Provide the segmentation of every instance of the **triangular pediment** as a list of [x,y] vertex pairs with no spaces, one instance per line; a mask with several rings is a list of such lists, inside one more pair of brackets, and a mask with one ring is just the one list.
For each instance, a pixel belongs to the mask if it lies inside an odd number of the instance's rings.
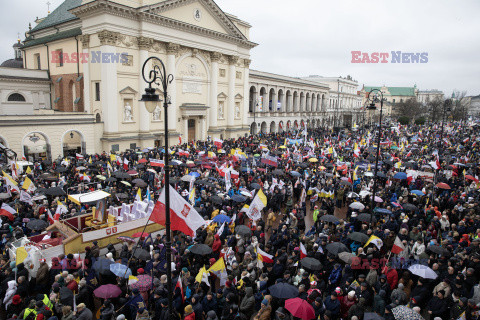
[[243,40],[248,40],[213,0],[167,0],[156,4],[145,7],[140,11],[152,13],[193,25],[206,29],[236,37]]
[[137,94],[137,91],[132,88],[129,86],[128,86],[118,92],[121,94]]

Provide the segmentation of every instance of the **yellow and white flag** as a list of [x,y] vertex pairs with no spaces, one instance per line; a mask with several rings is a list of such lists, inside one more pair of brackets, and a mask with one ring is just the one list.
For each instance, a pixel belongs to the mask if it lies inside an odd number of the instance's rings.
[[372,235],[369,239],[364,246],[365,247],[366,247],[371,243],[373,243],[379,250],[383,245],[383,241],[378,237],[374,235]]
[[4,171],[2,171],[5,181],[8,187],[10,187],[11,192],[13,190],[19,193],[20,193],[20,188],[18,187],[18,183],[7,173]]
[[36,188],[32,181],[27,177],[26,177],[23,183],[22,187],[23,189],[28,191],[29,192],[33,192],[37,189]]
[[248,217],[254,221],[261,219],[261,213],[262,209],[266,207],[267,203],[267,199],[265,195],[261,189],[257,192],[257,193],[255,197],[252,201],[246,213]]
[[208,280],[208,272],[205,267],[204,265],[199,271],[199,272],[195,278],[195,281],[199,283],[203,282],[207,284],[210,288],[210,284]]

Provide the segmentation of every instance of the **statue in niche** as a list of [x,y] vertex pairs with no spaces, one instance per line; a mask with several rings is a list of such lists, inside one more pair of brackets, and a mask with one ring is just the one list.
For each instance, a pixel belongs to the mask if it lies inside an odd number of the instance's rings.
[[236,103],[235,106],[235,117],[236,119],[240,119],[240,107],[238,103]]
[[153,112],[153,120],[156,121],[160,120],[160,116],[161,110],[160,106],[157,105]]
[[223,102],[219,102],[218,107],[218,118],[220,119],[224,119],[224,104]]
[[133,121],[132,108],[128,102],[127,102],[124,107],[124,121],[127,122],[131,122]]

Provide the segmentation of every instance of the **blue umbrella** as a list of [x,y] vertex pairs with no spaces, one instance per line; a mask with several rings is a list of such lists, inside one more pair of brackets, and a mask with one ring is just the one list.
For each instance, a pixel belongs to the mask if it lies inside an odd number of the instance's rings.
[[197,172],[190,172],[189,175],[197,178],[198,177],[201,175]]
[[231,199],[232,200],[235,202],[242,203],[240,202],[244,202],[246,201],[246,197],[239,195],[233,195]]
[[418,196],[423,196],[425,195],[422,191],[418,190],[412,190],[411,193],[414,194]]
[[129,268],[125,265],[118,263],[114,263],[109,266],[111,272],[115,274],[118,277],[130,278],[128,277],[133,274],[132,273],[132,272],[130,268]]
[[299,172],[295,171],[291,171],[290,174],[291,176],[296,177],[300,177],[301,175]]
[[407,174],[404,172],[398,172],[392,177],[395,179],[400,179],[402,180],[407,179]]
[[375,210],[374,211],[381,214],[390,214],[393,213],[389,210],[384,208],[375,208]]
[[110,267],[110,265],[114,263],[114,262],[108,259],[102,258],[101,258],[95,262],[92,267],[96,272],[98,274],[104,274],[106,275],[111,274]]
[[220,215],[216,215],[213,219],[213,221],[218,223],[221,224],[226,223],[224,222],[229,223],[231,222],[231,218],[223,214],[218,214]]
[[281,282],[276,284],[269,287],[268,289],[271,295],[274,297],[281,299],[288,299],[297,297],[299,293],[298,289],[294,286],[287,283]]

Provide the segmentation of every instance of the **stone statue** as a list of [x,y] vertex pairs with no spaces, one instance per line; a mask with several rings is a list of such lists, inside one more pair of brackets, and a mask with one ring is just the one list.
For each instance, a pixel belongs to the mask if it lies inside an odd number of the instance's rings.
[[236,119],[240,119],[240,108],[239,104],[236,104],[235,107],[235,117]]
[[132,112],[132,108],[129,104],[128,101],[124,107],[124,121],[127,122],[132,122],[133,120]]
[[224,117],[224,106],[223,102],[219,102],[218,107],[218,117],[219,119],[223,119]]
[[157,105],[153,112],[153,120],[156,121],[160,120],[160,114],[161,110],[160,106]]

